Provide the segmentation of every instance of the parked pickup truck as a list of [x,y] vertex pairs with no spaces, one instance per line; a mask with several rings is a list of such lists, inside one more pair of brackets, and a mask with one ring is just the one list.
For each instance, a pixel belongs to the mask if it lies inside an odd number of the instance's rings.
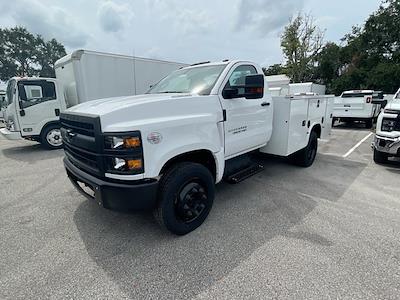
[[384,99],[383,93],[371,90],[352,90],[343,92],[340,97],[335,98],[335,102],[333,116],[333,123],[337,120],[344,122],[360,121],[365,122],[366,128],[372,128],[374,122],[379,114],[382,106],[384,108]]
[[61,114],[61,131],[65,146],[64,164],[68,176],[75,187],[85,195],[95,199],[101,206],[112,209],[154,209],[157,220],[174,234],[183,235],[200,226],[210,212],[214,198],[215,184],[224,179],[234,184],[262,170],[262,165],[251,160],[251,154],[258,152],[289,157],[296,164],[305,167],[312,166],[317,153],[318,138],[328,138],[331,127],[332,96],[293,96],[271,97],[261,68],[254,63],[243,61],[225,61],[214,63],[202,63],[183,68],[172,73],[154,86],[145,95],[96,100],[78,105]]
[[394,97],[385,108],[381,113],[378,118],[376,129],[376,133],[375,138],[373,143],[374,157],[374,161],[377,163],[386,163],[389,157],[400,157],[400,88]]

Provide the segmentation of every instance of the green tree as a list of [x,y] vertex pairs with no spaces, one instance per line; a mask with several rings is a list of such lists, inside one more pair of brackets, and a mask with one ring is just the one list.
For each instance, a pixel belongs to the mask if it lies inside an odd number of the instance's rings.
[[54,39],[46,42],[40,35],[35,36],[25,28],[16,26],[18,27],[10,28],[0,29],[0,57],[0,80],[5,81],[14,76],[49,76],[54,77],[54,71],[53,69],[55,61],[66,54],[64,47]]
[[316,25],[312,15],[300,14],[293,18],[285,28],[281,38],[281,45],[286,62],[285,67],[287,71],[287,75],[295,82],[302,82],[310,80],[313,76],[313,73],[317,57],[323,46],[324,32]]
[[44,77],[55,77],[54,65],[57,60],[62,57],[66,55],[65,49],[63,45],[58,42],[55,39],[45,42],[39,35],[38,39],[39,39],[37,51],[37,61],[41,68],[39,72],[39,76]]
[[281,74],[285,74],[286,72],[286,71],[285,67],[280,64],[276,64],[272,65],[267,68],[263,68],[263,73],[264,71],[265,76],[277,75]]

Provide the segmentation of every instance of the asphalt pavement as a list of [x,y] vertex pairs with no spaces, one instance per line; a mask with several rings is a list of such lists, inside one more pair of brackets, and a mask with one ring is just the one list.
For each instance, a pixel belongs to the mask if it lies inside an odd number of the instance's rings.
[[214,206],[209,217],[199,229],[184,237],[176,237],[161,229],[153,219],[151,213],[123,213],[106,210],[80,195],[67,179],[62,163],[63,151],[46,151],[32,141],[8,141],[0,137],[0,299],[186,299],[190,298],[211,299],[331,299],[400,299],[400,163],[396,160],[387,165],[377,165],[372,161],[371,136],[349,153],[370,131],[356,127],[351,128],[340,125],[333,132],[330,142],[320,142],[319,154],[314,165],[308,169],[296,167],[281,159],[267,157],[262,159],[266,170],[237,185],[218,184]]

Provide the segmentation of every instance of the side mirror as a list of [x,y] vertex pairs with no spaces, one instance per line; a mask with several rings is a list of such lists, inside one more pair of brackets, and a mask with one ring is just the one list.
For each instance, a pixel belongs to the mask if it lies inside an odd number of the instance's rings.
[[231,99],[238,98],[239,96],[238,88],[232,87],[230,88],[228,88],[224,89],[222,95],[224,99]]
[[264,94],[264,84],[265,86],[264,79],[264,75],[262,74],[258,74],[256,75],[250,75],[246,76],[245,81],[245,95],[244,95],[246,99],[258,99],[263,98]]

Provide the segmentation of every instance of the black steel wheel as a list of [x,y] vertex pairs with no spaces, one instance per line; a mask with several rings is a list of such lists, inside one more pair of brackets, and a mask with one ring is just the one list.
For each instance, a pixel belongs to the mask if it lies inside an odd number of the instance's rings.
[[164,174],[161,179],[160,183],[157,209],[155,211],[155,216],[158,222],[168,230],[173,233],[179,235],[184,235],[194,230],[202,224],[207,217],[212,207],[214,196],[215,187],[214,178],[208,169],[201,164],[185,162],[177,164]]
[[317,154],[318,148],[318,136],[316,132],[312,131],[310,135],[309,141],[307,146],[303,149],[295,153],[290,157],[293,163],[299,166],[304,167],[310,167],[314,162]]

